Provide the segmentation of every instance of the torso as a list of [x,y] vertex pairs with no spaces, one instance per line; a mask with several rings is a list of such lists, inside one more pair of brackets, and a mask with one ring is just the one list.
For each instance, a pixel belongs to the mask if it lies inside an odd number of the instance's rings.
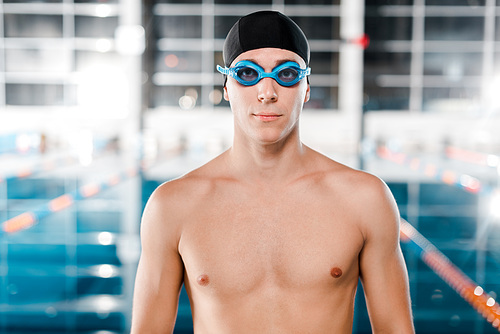
[[351,333],[355,293],[359,276],[358,259],[364,243],[362,227],[356,214],[356,194],[351,191],[349,181],[358,172],[333,162],[328,162],[283,187],[263,187],[243,183],[233,178],[200,170],[176,182],[182,182],[186,193],[179,196],[184,202],[178,247],[185,269],[185,286],[191,301],[195,333]]

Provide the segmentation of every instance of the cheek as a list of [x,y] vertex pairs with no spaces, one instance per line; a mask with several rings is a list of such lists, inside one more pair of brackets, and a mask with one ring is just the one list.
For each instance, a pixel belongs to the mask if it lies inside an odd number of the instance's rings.
[[225,87],[224,88],[224,99],[230,102],[237,99],[237,91],[238,90],[234,89],[232,82],[231,83],[229,79],[228,80]]
[[227,101],[229,101],[232,108],[243,105],[247,105],[252,98],[256,94],[252,87],[245,87],[245,88],[234,86],[238,84],[227,82],[224,92],[224,96]]
[[299,86],[299,90],[295,95],[291,94],[290,98],[294,100],[294,107],[297,108],[301,109],[304,103],[308,101],[309,99],[309,91],[307,85],[305,83],[305,87]]
[[243,107],[240,106],[244,103],[241,95],[238,91],[238,90],[231,89],[231,87],[230,87],[225,90],[225,98],[229,103],[231,111],[234,116],[236,116],[237,112],[235,112],[239,110]]

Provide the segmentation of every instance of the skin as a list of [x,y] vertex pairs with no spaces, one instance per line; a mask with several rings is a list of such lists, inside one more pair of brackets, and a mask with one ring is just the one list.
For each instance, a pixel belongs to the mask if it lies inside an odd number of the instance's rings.
[[[173,333],[180,288],[184,283],[190,299],[195,333],[352,333],[354,301],[358,280],[363,284],[373,333],[414,333],[409,298],[407,272],[399,245],[399,214],[393,198],[385,183],[373,175],[355,170],[331,160],[301,143],[299,136],[299,119],[303,104],[309,99],[310,89],[305,78],[292,87],[282,87],[269,77],[252,86],[245,87],[229,77],[225,90],[225,98],[230,102],[234,117],[234,140],[231,148],[205,165],[175,180],[163,184],[153,193],[145,209],[141,226],[142,252],[137,273],[133,310],[132,333]],[[265,48],[242,53],[232,64],[242,60],[252,60],[268,72],[285,60],[294,60],[305,69],[305,63],[298,55],[288,50]]]

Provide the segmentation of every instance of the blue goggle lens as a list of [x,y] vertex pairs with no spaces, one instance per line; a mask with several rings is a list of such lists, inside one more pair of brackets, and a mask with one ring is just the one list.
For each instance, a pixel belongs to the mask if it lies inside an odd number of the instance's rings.
[[258,80],[259,76],[259,75],[258,71],[250,67],[244,67],[237,70],[236,75],[237,79],[239,79],[244,82],[247,83],[254,82],[252,81]]
[[287,62],[278,66],[270,73],[266,73],[262,67],[250,61],[241,61],[231,68],[223,68],[217,65],[217,69],[220,73],[228,75],[232,77],[245,86],[249,86],[257,84],[262,79],[266,77],[272,78],[283,86],[292,86],[301,80],[301,79],[310,74],[310,68],[302,69],[300,67],[296,62]]

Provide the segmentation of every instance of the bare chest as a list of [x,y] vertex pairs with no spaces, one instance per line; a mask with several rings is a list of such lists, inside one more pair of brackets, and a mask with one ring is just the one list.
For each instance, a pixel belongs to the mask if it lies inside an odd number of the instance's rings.
[[284,196],[277,198],[260,198],[254,199],[228,198],[211,201],[202,207],[188,219],[183,230],[179,249],[185,265],[187,283],[220,294],[247,294],[255,290],[262,291],[266,288],[295,289],[320,289],[350,283],[358,277],[358,256],[363,244],[363,238],[354,220],[349,219],[341,203],[336,204],[313,198],[305,200],[296,194],[292,196]]

